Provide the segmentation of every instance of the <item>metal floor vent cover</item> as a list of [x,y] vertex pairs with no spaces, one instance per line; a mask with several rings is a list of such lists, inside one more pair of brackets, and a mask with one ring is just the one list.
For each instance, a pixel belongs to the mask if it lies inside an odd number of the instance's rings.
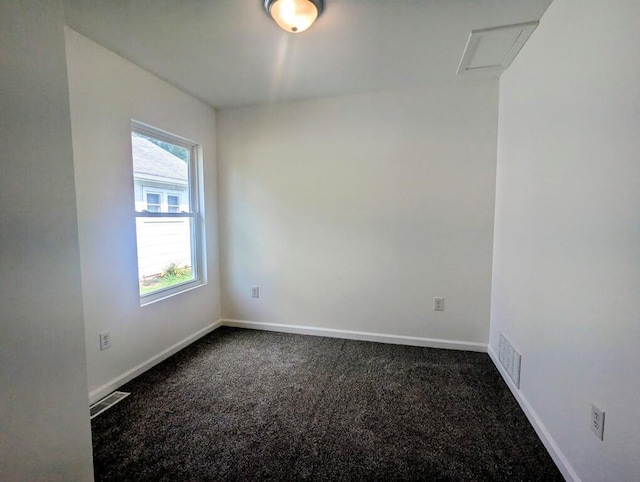
[[102,413],[116,404],[131,394],[129,393],[116,391],[90,406],[90,418],[92,419],[98,415]]

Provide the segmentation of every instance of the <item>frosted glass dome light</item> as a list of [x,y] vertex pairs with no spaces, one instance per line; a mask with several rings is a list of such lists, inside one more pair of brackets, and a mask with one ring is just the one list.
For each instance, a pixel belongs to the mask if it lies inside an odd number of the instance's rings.
[[287,32],[298,33],[302,32],[308,29],[322,12],[324,4],[323,0],[264,0],[264,8],[281,28]]

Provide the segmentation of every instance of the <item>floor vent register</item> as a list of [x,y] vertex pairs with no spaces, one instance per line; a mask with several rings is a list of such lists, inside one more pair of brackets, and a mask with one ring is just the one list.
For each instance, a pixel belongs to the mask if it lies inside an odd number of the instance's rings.
[[92,419],[99,415],[119,402],[131,394],[126,392],[115,391],[109,395],[94,404],[90,405],[90,418]]

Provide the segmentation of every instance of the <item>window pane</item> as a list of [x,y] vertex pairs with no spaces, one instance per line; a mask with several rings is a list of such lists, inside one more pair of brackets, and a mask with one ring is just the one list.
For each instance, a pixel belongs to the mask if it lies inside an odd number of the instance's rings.
[[172,213],[176,213],[180,212],[180,196],[174,195],[167,195],[168,212]]
[[148,212],[160,212],[161,208],[161,198],[160,194],[152,193],[146,193],[146,202],[147,206],[146,209]]
[[136,219],[140,296],[191,281],[195,279],[192,267],[192,218],[168,218],[160,217],[152,218],[138,217]]
[[[190,181],[189,177],[190,149],[145,136],[132,131],[132,150],[136,211],[163,212],[178,212],[182,211],[191,212],[189,191]],[[169,191],[174,193],[173,198],[177,199],[177,203],[172,203],[167,193]],[[148,190],[153,191],[157,197],[155,201],[150,200]],[[162,206],[163,196],[167,201],[167,206]],[[171,207],[178,205],[178,209]]]

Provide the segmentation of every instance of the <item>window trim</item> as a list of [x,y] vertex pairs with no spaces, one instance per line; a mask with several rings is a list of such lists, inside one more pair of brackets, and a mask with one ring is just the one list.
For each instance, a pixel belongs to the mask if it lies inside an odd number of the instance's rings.
[[[138,121],[132,119],[130,129],[130,136],[135,133],[184,148],[190,151],[188,167],[187,196],[189,203],[189,212],[181,211],[176,213],[137,211],[134,204],[133,210],[135,219],[142,218],[179,218],[190,219],[191,235],[191,264],[193,279],[185,282],[142,295],[138,293],[141,307],[148,305],[207,284],[205,250],[204,215],[204,208],[202,200],[202,149],[198,143]],[[168,206],[166,196],[161,193],[161,206]],[[138,258],[136,253],[136,275],[138,279]],[[180,192],[178,196],[182,207],[183,198]],[[146,208],[146,196],[143,202]],[[136,237],[136,252],[138,249]],[[133,158],[130,163],[133,167]]]
[[[157,191],[153,189],[143,186],[142,191],[143,198],[143,202],[145,209],[146,213],[161,213],[163,204],[163,196],[162,192]],[[157,204],[160,211],[149,211],[149,205],[147,196],[150,194],[159,196],[159,204]],[[156,204],[151,204],[155,206]]]
[[[171,208],[174,207],[178,209],[175,213],[181,213],[182,203],[182,194],[176,191],[167,191],[165,192],[166,196],[166,199],[167,213],[173,213],[175,212],[170,211]],[[178,204],[176,205],[169,204],[169,199],[170,197],[174,197],[178,199]]]

